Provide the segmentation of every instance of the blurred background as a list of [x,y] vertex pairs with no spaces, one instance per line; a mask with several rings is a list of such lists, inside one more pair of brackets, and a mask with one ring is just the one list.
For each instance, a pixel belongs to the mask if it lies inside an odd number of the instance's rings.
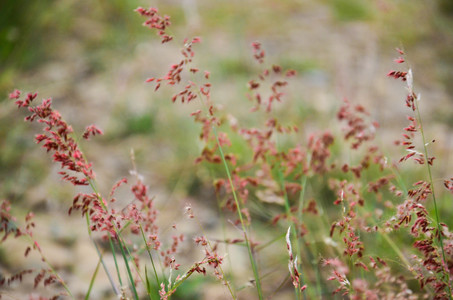
[[[211,187],[212,176],[207,169],[195,166],[193,162],[203,146],[198,137],[200,129],[188,115],[198,108],[194,105],[173,105],[170,100],[174,90],[163,88],[159,93],[153,93],[153,86],[145,83],[145,78],[164,75],[170,65],[179,61],[179,50],[185,37],[201,36],[202,44],[196,45],[194,65],[211,72],[212,100],[221,104],[244,124],[253,121],[248,112],[252,105],[246,98],[247,84],[261,70],[252,57],[251,42],[260,40],[267,54],[266,63],[294,69],[299,73],[290,83],[287,98],[275,108],[281,116],[302,125],[305,132],[335,128],[333,118],[343,99],[362,104],[381,125],[377,141],[391,153],[392,145],[406,125],[405,84],[385,77],[389,70],[399,68],[392,60],[398,57],[395,47],[403,49],[414,74],[415,87],[422,95],[421,107],[430,136],[436,139],[435,152],[442,162],[436,169],[438,178],[451,177],[451,162],[453,113],[453,0],[397,0],[248,0],[167,0],[163,1],[113,0],[76,1],[72,0],[1,0],[0,9],[0,198],[11,200],[19,217],[31,209],[37,213],[38,235],[52,245],[45,249],[56,268],[73,275],[69,280],[78,292],[84,293],[96,262],[96,254],[87,238],[84,222],[78,217],[67,217],[66,212],[77,190],[59,180],[58,169],[32,139],[41,126],[23,123],[24,114],[7,99],[7,94],[17,88],[25,92],[38,91],[38,99],[52,97],[54,105],[78,133],[93,122],[106,133],[81,146],[94,165],[100,190],[106,195],[117,180],[128,175],[132,167],[130,151],[134,149],[138,172],[142,174],[163,213],[163,227],[170,227],[182,214],[185,203],[190,200],[207,226],[216,227],[217,208]],[[161,13],[170,15],[175,41],[163,46],[153,31],[141,26],[144,20],[133,10],[139,6],[157,6]],[[0,269],[11,272],[19,267],[23,252],[15,252],[19,244],[11,243],[0,247]],[[187,299],[215,299],[218,292],[207,289],[201,295],[195,280],[185,293]],[[95,297],[100,297],[110,287],[101,285]],[[181,209],[164,210],[170,206]]]

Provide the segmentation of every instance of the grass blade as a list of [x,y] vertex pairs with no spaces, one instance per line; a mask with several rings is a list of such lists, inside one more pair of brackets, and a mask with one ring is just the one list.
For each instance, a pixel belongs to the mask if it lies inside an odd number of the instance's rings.
[[89,300],[90,298],[91,291],[94,284],[94,282],[97,276],[100,265],[101,265],[102,257],[98,260],[98,261],[97,265],[93,274],[92,278],[91,278],[89,287],[85,297],[85,300]]

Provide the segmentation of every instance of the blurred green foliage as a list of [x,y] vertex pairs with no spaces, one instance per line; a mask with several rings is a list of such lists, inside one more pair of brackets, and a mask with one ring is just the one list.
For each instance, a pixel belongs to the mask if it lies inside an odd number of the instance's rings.
[[140,31],[140,26],[136,26],[137,15],[133,13],[139,1],[101,0],[89,2],[83,2],[71,0],[60,1],[56,0],[29,1],[23,0],[5,0],[0,5],[0,94],[3,95],[14,87],[21,76],[48,62],[57,60],[67,54],[62,52],[68,51],[67,44],[72,41],[83,48],[84,54],[90,57],[94,56],[99,62],[99,54],[103,55],[105,50],[128,51],[132,45],[131,41],[135,38]]
[[234,77],[239,76],[243,78],[248,76],[252,76],[253,68],[245,62],[240,58],[236,57],[225,57],[227,58],[219,59],[216,63],[218,68],[219,76],[228,77]]
[[329,0],[328,2],[332,7],[335,16],[338,20],[343,21],[359,21],[369,20],[372,16],[373,10],[372,5],[369,1],[355,0]]
[[[38,61],[42,61],[42,58],[45,53],[45,46],[53,36],[59,32],[67,31],[70,26],[70,11],[60,5],[56,5],[57,1],[47,0],[30,2],[25,0],[18,0],[16,1],[3,1],[1,5],[0,14],[0,43],[2,46],[0,49],[0,59],[2,68],[14,66],[16,68],[23,69],[32,66]],[[59,26],[53,26],[56,22]],[[33,47],[32,52],[30,48]]]
[[442,13],[451,17],[453,17],[453,1],[447,0],[438,0],[439,6],[439,11]]

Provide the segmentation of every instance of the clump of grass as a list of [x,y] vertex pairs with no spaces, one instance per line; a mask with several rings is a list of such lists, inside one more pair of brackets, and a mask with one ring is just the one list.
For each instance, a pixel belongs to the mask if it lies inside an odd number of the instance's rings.
[[[181,56],[166,73],[146,79],[156,92],[165,84],[178,89],[170,100],[176,104],[196,106],[191,116],[202,128],[199,137],[203,145],[200,155],[193,160],[201,168],[215,170],[212,180],[224,230],[224,236],[209,237],[191,205],[186,205],[185,214],[196,224],[199,231],[191,246],[202,248],[202,258],[194,261],[184,271],[178,260],[179,251],[186,238],[183,234],[168,234],[159,223],[159,210],[132,157],[133,166],[130,178],[123,178],[114,184],[109,195],[102,195],[98,190],[93,166],[81,149],[80,142],[103,132],[92,124],[79,137],[53,107],[51,99],[44,99],[41,104],[35,105],[36,93],[23,94],[17,89],[9,95],[18,107],[29,112],[25,121],[42,123],[45,129],[34,138],[59,165],[62,180],[84,188],[68,206],[68,214],[78,213],[86,219],[88,233],[98,254],[98,264],[87,289],[86,300],[96,286],[95,280],[101,265],[108,276],[113,293],[122,299],[169,299],[196,274],[212,273],[219,284],[225,286],[230,299],[239,299],[242,293],[252,293],[246,286],[253,286],[255,298],[279,297],[289,290],[296,299],[317,299],[335,294],[354,299],[416,299],[420,297],[452,299],[451,274],[453,263],[453,235],[441,220],[432,174],[435,158],[430,154],[418,104],[420,96],[415,93],[411,71],[391,71],[388,75],[406,82],[408,93],[405,101],[412,114],[398,144],[405,148],[405,155],[394,163],[374,141],[380,125],[371,119],[366,107],[345,100],[337,114],[338,130],[322,128],[314,132],[301,132],[301,120],[280,120],[274,109],[285,101],[285,89],[297,75],[296,71],[267,62],[266,52],[259,42],[252,43],[252,56],[261,71],[247,82],[249,102],[243,106],[259,116],[259,124],[245,125],[211,97],[210,71],[196,68],[196,46],[202,41],[198,36],[181,40]],[[34,226],[31,212],[25,219],[25,229],[20,229],[10,212],[10,205],[6,200],[1,207],[1,232],[5,233],[2,242],[12,236],[29,238],[30,245],[25,251],[25,257],[32,250],[37,250],[46,266],[42,271],[27,269],[0,280],[1,286],[11,286],[30,273],[35,273],[35,287],[44,280],[45,287],[55,282],[65,289],[52,298],[62,295],[72,296],[70,287],[46,259],[31,230]],[[170,17],[160,14],[156,8],[137,8],[137,12],[146,19],[144,25],[156,31],[163,44],[176,42],[177,38],[170,32]],[[408,161],[426,168],[427,176],[413,183],[408,182],[397,166]],[[234,247],[247,258],[248,282],[236,271],[242,262],[229,251]],[[115,266],[110,267],[94,236],[99,236],[108,243]],[[130,185],[130,200],[117,199],[116,192],[122,185]],[[444,185],[451,193],[453,179],[445,179]],[[398,50],[400,56],[395,62],[404,63],[404,51]],[[243,143],[243,147],[234,147],[232,141]],[[278,257],[277,263],[268,262],[274,257]]]

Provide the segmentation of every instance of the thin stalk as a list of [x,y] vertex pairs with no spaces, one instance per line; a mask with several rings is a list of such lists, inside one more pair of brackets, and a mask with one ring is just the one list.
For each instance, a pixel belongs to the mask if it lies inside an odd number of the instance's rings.
[[257,267],[252,251],[248,236],[247,237],[246,227],[243,218],[239,201],[236,194],[235,189],[229,168],[226,161],[218,136],[215,126],[212,126],[213,132],[216,138],[216,140],[222,160],[224,167],[226,171],[229,182],[235,202],[242,229],[244,234],[244,238],[247,246],[249,257],[254,275],[255,281],[256,286],[258,294],[260,300],[264,299],[263,297],[261,285]]
[[[31,234],[27,230],[27,234],[21,235],[25,238],[32,244],[34,249],[36,249],[39,253],[41,257],[41,259],[47,266],[53,275],[57,278],[59,283],[61,284],[68,294],[72,299],[75,299],[66,283],[64,281],[55,270],[47,259],[44,255],[37,241],[34,240]],[[17,225],[18,224],[15,224],[13,220],[9,220],[10,223],[11,221],[12,226],[14,229],[16,234],[19,229]],[[6,238],[7,232],[5,232],[5,237],[3,238]],[[2,294],[3,293],[0,293],[0,299]]]
[[172,292],[176,290],[179,286],[189,278],[195,271],[189,271],[183,275],[178,281],[177,280],[168,292],[167,291],[167,296],[172,294]]
[[[223,279],[224,277],[224,282],[226,285],[233,299],[236,300],[236,296],[235,296],[233,291],[230,285],[226,279],[225,273],[224,273],[223,269],[219,263],[219,268],[221,272],[222,276]],[[211,250],[212,252],[213,248],[211,244],[211,243],[207,237],[207,236],[203,227],[197,217],[194,216],[194,218],[202,233],[204,237],[205,237],[209,247]]]
[[408,194],[408,190],[405,184],[403,179],[398,171],[394,168],[392,168],[392,172],[396,177],[397,182],[399,186],[399,188],[403,190],[404,195],[406,195]]
[[[124,250],[124,248],[128,249],[127,248],[124,242],[121,238],[120,232],[115,224],[114,225],[114,231],[117,237],[118,242],[121,252],[127,271],[129,279],[135,299],[137,300],[139,299],[134,282],[134,281],[129,265],[128,259]],[[91,187],[96,194],[98,198],[98,200],[102,208],[107,211],[107,208],[100,194],[98,193],[93,181],[89,179],[89,183]],[[132,257],[128,250],[128,253],[132,261]],[[115,260],[115,252],[111,253],[114,257]],[[108,236],[110,241],[112,239],[110,235]],[[87,220],[89,223],[88,213],[87,215]],[[139,271],[140,270],[137,270],[138,273],[141,278]],[[117,270],[118,271],[118,275],[121,273]],[[141,277],[142,281],[144,280]],[[135,262],[134,265],[136,267]]]
[[[247,233],[246,227],[243,218],[239,201],[237,197],[235,189],[229,168],[224,155],[222,147],[220,143],[216,128],[213,124],[212,128],[219,150],[221,157],[229,182],[235,202],[237,208],[238,214],[240,221],[242,230],[244,234],[244,237],[248,251],[249,258],[252,268],[254,276],[259,299],[261,300],[265,299],[263,297],[261,285],[257,266],[251,247]],[[202,100],[203,97],[200,92],[197,87],[196,92],[201,103],[206,113],[208,110],[206,104]]]
[[94,284],[95,279],[97,276],[99,268],[101,264],[101,259],[99,259],[96,267],[92,277],[90,281],[90,284],[87,292],[85,296],[85,300],[89,300],[90,298],[91,291]]
[[151,285],[148,277],[148,273],[146,265],[144,266],[145,270],[146,287],[146,288],[148,295],[151,300],[153,299],[152,294]]
[[283,281],[282,281],[278,287],[274,289],[273,293],[267,298],[269,299],[273,299],[276,293],[284,287],[287,283],[290,278],[290,274],[287,274]]
[[299,221],[302,222],[302,211],[304,206],[305,198],[305,192],[307,180],[307,176],[306,175],[302,175],[301,184],[301,191],[299,197],[299,201],[298,216],[297,216]]
[[[395,252],[405,265],[406,268],[416,277],[419,275],[413,270],[412,266],[401,251],[400,249],[389,236],[387,233],[380,234]],[[432,297],[433,293],[429,288],[428,286],[423,287],[431,294]]]
[[[86,219],[88,232],[89,236],[93,243],[95,247],[99,257],[101,259],[103,267],[107,275],[116,295],[121,295],[120,291],[119,291],[115,285],[111,275],[106,265],[102,258],[100,251],[99,251],[98,247],[92,238],[92,232],[90,226],[90,221],[88,213],[86,213]],[[110,235],[108,235],[109,242],[112,250],[112,255],[115,263],[117,275],[121,286],[123,285],[122,283],[120,271],[119,270],[115,252],[112,244],[112,240]],[[88,181],[91,188],[98,198],[98,200],[104,210],[107,210],[107,207],[106,207],[102,198],[98,192],[94,181],[90,179],[89,181]],[[117,235],[119,235],[118,232]]]
[[[305,203],[305,193],[307,184],[308,176],[304,174],[303,166],[301,166],[301,175],[302,173],[301,182],[301,191],[299,195],[298,213],[297,217],[299,222],[303,223],[303,216],[302,211],[304,207]],[[316,271],[317,277],[316,275],[316,280],[317,290],[320,296],[322,292],[322,283],[320,278],[319,269],[318,265],[314,262],[313,257],[312,250],[305,246],[305,251],[307,254],[307,258],[309,258],[312,266]],[[310,154],[307,158],[308,164],[311,164],[311,159]],[[299,254],[302,258],[302,252],[298,244]],[[301,237],[300,241],[302,242],[304,241],[304,237]],[[309,295],[311,289],[307,289]],[[301,262],[298,263],[301,265]]]
[[96,250],[100,260],[102,264],[110,283],[116,295],[121,295],[120,291],[118,289],[115,284],[109,271],[108,270],[107,266],[105,264],[104,260],[102,259],[102,255],[97,245],[93,239],[92,237],[92,233],[90,227],[90,222],[89,217],[87,212],[86,216],[86,220],[87,224],[88,232],[90,239],[95,247]]
[[[118,275],[118,279],[121,287],[123,285],[120,272],[119,269],[118,263],[116,257],[116,255],[113,255],[113,257],[117,274]],[[115,253],[114,245],[112,240],[109,234],[109,242],[112,253]]]
[[[157,286],[159,286],[159,280],[155,266],[154,261],[152,257],[151,252],[147,243],[146,240],[142,226],[139,224],[142,235],[145,245],[146,249],[148,252],[152,265],[155,275]],[[135,154],[133,149],[131,149],[130,154],[134,173],[135,171],[135,176],[138,182],[139,181],[140,181],[137,170],[135,160]],[[159,255],[157,255],[157,256],[161,269],[163,279],[164,277],[163,281],[167,283],[163,265]],[[136,268],[137,272],[142,280],[143,280],[139,272],[139,270],[138,266],[134,263],[134,265]],[[145,207],[147,213],[149,211],[148,207]],[[120,232],[125,229],[125,225],[121,230]],[[127,227],[130,223],[130,220],[127,225]],[[146,271],[144,275],[147,275]],[[128,248],[126,248],[128,251],[129,252]],[[178,181],[179,183],[179,178]]]
[[118,235],[118,240],[122,256],[123,256],[123,260],[124,260],[128,275],[129,279],[135,299],[137,300],[139,299],[137,291],[135,286],[133,277],[131,272],[126,254],[124,250],[125,245],[124,243]]
[[154,273],[157,286],[159,286],[159,279],[157,274],[157,270],[156,270],[153,258],[151,253],[151,249],[150,249],[145,237],[143,229],[140,223],[140,228],[144,242],[145,242],[146,249],[149,255],[152,265]]
[[[234,274],[233,270],[232,255],[230,255],[230,245],[229,243],[225,243],[225,253],[226,253],[229,264],[229,274],[230,284],[231,284],[233,288],[231,289],[236,290],[236,286],[235,281]],[[218,209],[219,216],[221,220],[222,231],[224,239],[226,240],[227,236],[227,232],[225,218],[221,211],[221,205],[219,200],[217,201],[218,205],[217,207]]]
[[136,271],[142,282],[144,282],[142,275],[141,276],[140,271],[138,266],[135,262],[129,249],[126,245],[126,243],[120,237],[119,244],[122,245],[123,245],[126,250],[127,253],[129,258],[127,258],[128,261],[132,261],[133,265],[134,266]]
[[268,246],[281,239],[285,238],[286,233],[284,233],[280,235],[264,244],[257,246],[256,249],[257,252],[260,251]]
[[[38,246],[37,242],[33,241],[32,237],[27,235],[27,236],[32,242],[36,248],[39,252],[41,256],[42,261],[45,263],[50,270],[53,275],[55,276],[66,291],[71,298],[74,299],[75,299],[68,287],[64,281],[55,270],[51,264],[49,262],[42,252],[40,247]],[[1,293],[0,295],[1,297]]]
[[[440,220],[435,191],[434,185],[433,183],[431,167],[429,163],[429,155],[427,145],[423,128],[421,116],[418,103],[419,99],[416,95],[414,101],[415,104],[418,122],[419,122],[420,131],[422,138],[424,152],[429,179],[432,195],[434,206],[436,222],[438,233],[438,238],[441,248],[443,263],[442,265],[445,266],[446,262],[447,262],[444,249],[443,242],[442,229],[440,224]],[[444,273],[447,278],[447,284],[449,299],[453,299],[452,296],[452,292],[450,279],[450,275],[449,271],[444,269]]]
[[410,262],[409,262],[401,251],[400,249],[386,233],[381,234],[381,235],[395,252],[398,256],[403,262],[408,270],[409,270],[412,268]]
[[[290,206],[289,201],[284,182],[283,174],[279,166],[278,169],[278,174],[281,187],[282,190],[284,194],[284,202],[286,213],[288,217],[290,222],[293,226],[290,226],[292,235],[297,238],[297,231],[296,227],[297,225],[293,220]],[[300,290],[298,287],[294,287],[295,289],[296,299],[301,299]],[[300,275],[299,277],[301,282],[301,286],[305,285],[304,284],[304,279],[302,270],[300,270]],[[300,256],[300,248],[298,240],[296,244],[295,242],[296,248],[296,254],[297,252]],[[305,298],[306,300],[305,292],[302,292],[304,300]]]
[[[227,232],[225,218],[224,214],[222,212],[221,201],[217,192],[214,194],[216,195],[217,205],[218,215],[221,221],[220,223],[222,227],[222,232],[225,242],[227,239]],[[229,243],[225,243],[225,252],[227,256],[225,257],[228,259],[229,271],[230,271],[229,278],[234,290],[236,290],[235,285],[235,281],[233,271],[233,265],[229,249]],[[212,178],[214,178],[212,168],[209,168],[209,171]]]

